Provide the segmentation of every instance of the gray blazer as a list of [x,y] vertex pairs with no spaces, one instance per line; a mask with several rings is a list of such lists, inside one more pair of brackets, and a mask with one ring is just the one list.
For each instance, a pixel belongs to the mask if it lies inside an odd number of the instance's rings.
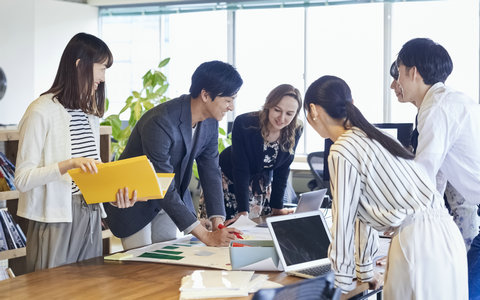
[[196,143],[192,141],[191,99],[190,95],[183,95],[178,98],[165,102],[153,108],[144,114],[138,122],[132,132],[125,149],[120,158],[121,159],[143,155],[147,156],[158,173],[175,173],[174,178],[164,198],[142,202],[137,202],[133,207],[126,209],[119,209],[111,205],[104,205],[107,213],[107,222],[113,234],[118,237],[127,237],[137,232],[149,223],[158,213],[161,209],[165,210],[181,232],[197,221],[196,213],[188,187],[191,178],[193,161],[196,160],[201,184],[205,196],[207,213],[210,216],[218,215],[225,216],[221,174],[218,161],[218,122],[214,119],[207,119],[197,124],[195,133]]

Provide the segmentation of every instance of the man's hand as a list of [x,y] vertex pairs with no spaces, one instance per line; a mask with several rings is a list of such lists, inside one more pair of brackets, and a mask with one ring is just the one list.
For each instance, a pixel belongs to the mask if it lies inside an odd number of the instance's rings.
[[242,232],[234,228],[225,228],[219,229],[217,224],[217,229],[211,232],[201,225],[199,225],[193,229],[191,233],[207,246],[224,247],[229,246],[231,240],[237,240],[235,233],[240,234]]
[[[210,226],[212,226],[211,230],[214,231],[218,230],[218,226],[221,224],[223,225],[224,221],[224,219],[220,217],[215,217],[210,219],[212,225]],[[208,227],[207,228],[208,230]]]

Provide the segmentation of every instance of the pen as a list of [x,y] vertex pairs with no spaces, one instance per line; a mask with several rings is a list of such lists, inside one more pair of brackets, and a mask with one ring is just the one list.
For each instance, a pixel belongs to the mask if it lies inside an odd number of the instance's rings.
[[[243,238],[240,233],[234,232],[235,236],[239,239],[243,239]],[[219,224],[218,227],[218,229],[222,229],[226,228],[223,224]]]

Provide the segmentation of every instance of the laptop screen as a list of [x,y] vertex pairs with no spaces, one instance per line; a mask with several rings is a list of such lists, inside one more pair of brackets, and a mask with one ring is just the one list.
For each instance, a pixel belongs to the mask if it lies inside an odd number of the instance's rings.
[[295,213],[296,213],[311,211],[319,210],[324,200],[324,197],[327,191],[326,187],[325,189],[323,189],[307,192],[300,194],[300,196],[297,208],[296,207]]
[[[321,212],[317,211],[312,216],[312,213],[305,213],[293,215],[283,216],[277,222],[272,219],[271,226],[272,236],[277,242],[281,252],[279,255],[283,256],[286,266],[284,267],[311,262],[317,260],[328,258],[328,249],[330,242],[330,237],[322,219]],[[302,216],[306,214],[310,216]]]

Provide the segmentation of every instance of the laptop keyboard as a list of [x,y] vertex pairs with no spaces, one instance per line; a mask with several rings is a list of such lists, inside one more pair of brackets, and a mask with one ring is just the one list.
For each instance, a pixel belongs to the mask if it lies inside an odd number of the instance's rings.
[[304,269],[297,271],[297,272],[301,273],[315,277],[323,275],[327,273],[331,270],[331,266],[329,263],[328,265],[324,265],[310,268]]

